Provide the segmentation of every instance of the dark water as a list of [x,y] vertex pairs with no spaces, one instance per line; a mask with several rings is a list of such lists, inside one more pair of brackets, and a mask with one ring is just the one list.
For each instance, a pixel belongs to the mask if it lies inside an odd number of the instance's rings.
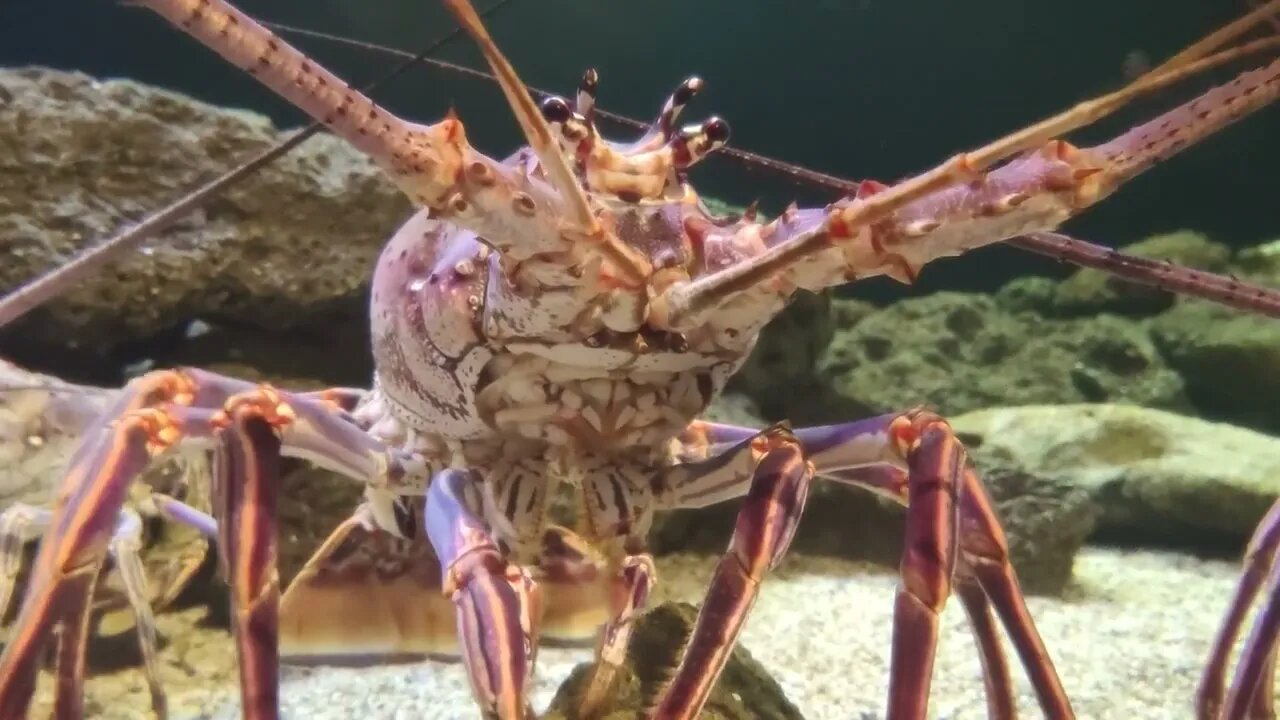
[[[689,112],[692,119],[716,112],[731,121],[734,145],[851,179],[899,178],[1124,82],[1126,65],[1156,62],[1248,9],[1244,0],[1026,2],[1022,0],[990,0],[986,3],[758,0],[603,2],[587,0],[514,0],[488,22],[495,37],[529,83],[570,94],[583,68],[596,66],[602,75],[601,104],[608,109],[648,119],[678,80],[695,71],[708,81],[708,89]],[[300,114],[149,12],[101,0],[5,0],[0,3],[0,65],[44,64],[108,76],[124,76],[179,89],[215,103],[256,108],[288,126],[302,122]],[[1272,167],[1280,160],[1280,113],[1271,107],[1156,169],[1068,227],[1075,235],[1114,247],[1159,232],[1191,227],[1238,247],[1280,237]],[[335,0],[243,0],[239,5],[255,16],[417,50],[453,27],[437,2],[339,2]],[[498,155],[518,144],[517,129],[494,86],[422,68],[377,95],[400,113],[424,119],[436,118],[450,103],[458,106],[474,144]],[[1023,272],[1061,273],[1057,265],[1003,247],[928,268],[919,290],[986,288]],[[790,199],[819,204],[832,197],[720,159],[695,175],[703,192],[743,203],[757,197],[775,210]],[[396,60],[303,38],[297,43],[355,84],[376,78]],[[1207,84],[1201,80],[1138,105],[1111,121],[1070,137],[1082,144],[1101,139],[1175,104]],[[478,55],[467,41],[455,41],[439,56],[479,66]],[[1220,82],[1238,67],[1211,75]]]

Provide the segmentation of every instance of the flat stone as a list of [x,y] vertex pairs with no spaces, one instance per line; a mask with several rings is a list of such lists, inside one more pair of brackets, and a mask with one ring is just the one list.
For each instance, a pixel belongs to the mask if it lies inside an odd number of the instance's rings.
[[1226,542],[1237,545],[1249,536],[1280,493],[1280,440],[1251,430],[1154,409],[1124,405],[1078,404],[1062,406],[1042,405],[984,410],[951,418],[953,426],[965,442],[980,449],[981,455],[1034,475],[1070,484],[1086,492],[1098,511],[1098,532],[1135,542],[1198,546]]

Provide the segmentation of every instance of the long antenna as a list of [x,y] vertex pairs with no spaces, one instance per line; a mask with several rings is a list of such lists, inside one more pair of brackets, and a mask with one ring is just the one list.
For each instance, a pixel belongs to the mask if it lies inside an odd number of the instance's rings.
[[[85,278],[102,264],[123,255],[170,227],[188,213],[204,205],[208,200],[297,147],[325,127],[317,120],[246,162],[176,200],[169,205],[99,245],[83,250],[68,262],[27,283],[0,299],[0,329],[53,298],[66,288]],[[405,60],[384,76],[362,88],[365,93],[375,90],[424,60],[432,53],[462,34],[461,28],[456,28],[417,53],[403,53]],[[511,0],[499,0],[480,15],[487,16],[511,2]]]
[[[1234,308],[1280,318],[1280,290],[1246,283],[1235,278],[1198,271],[1168,263],[1159,263],[1057,233],[1041,233],[1007,239],[1006,243],[1031,252],[1084,267],[1096,269],[1132,282],[1211,300]],[[271,148],[100,245],[84,251],[67,264],[53,270],[0,299],[0,328],[56,296],[61,290],[85,276],[100,263],[118,256],[170,226],[173,222],[214,195],[291,150],[323,127],[315,122]],[[492,73],[427,56],[462,32],[456,29],[417,54],[396,48],[280,23],[262,22],[265,26],[288,33],[315,38],[403,58],[403,62],[385,77],[365,87],[370,91],[421,62],[462,74],[496,83]],[[803,187],[820,187],[846,195],[857,190],[858,183],[737,148],[723,147],[715,155],[736,160],[744,167],[768,169]],[[596,107],[594,115],[634,129],[647,129],[648,123]],[[1220,62],[1236,58],[1243,48],[1218,53]],[[485,17],[511,1],[500,0],[480,14]],[[530,93],[543,99],[554,93],[530,86]],[[1211,46],[1200,42],[1197,57],[1203,60]],[[1274,37],[1267,42],[1256,42],[1251,49],[1255,50],[1274,45]],[[1245,17],[1255,20],[1264,13],[1256,11]],[[1268,13],[1267,18],[1275,24],[1275,15]]]

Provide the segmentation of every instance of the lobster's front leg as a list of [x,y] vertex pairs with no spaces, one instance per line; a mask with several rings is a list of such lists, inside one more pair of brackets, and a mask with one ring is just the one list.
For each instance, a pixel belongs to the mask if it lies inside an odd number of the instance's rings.
[[484,517],[479,475],[472,471],[447,469],[433,477],[426,496],[424,523],[427,535],[441,562],[443,591],[455,602],[459,640],[475,698],[486,716],[504,720],[524,720],[535,716],[526,698],[536,656],[541,606],[540,592],[529,573],[507,560]]
[[279,468],[282,444],[280,433],[294,421],[294,410],[266,392],[248,396],[240,396],[215,418],[217,442],[214,469],[215,499],[214,514],[218,519],[221,573],[230,585],[233,612],[232,625],[238,654],[243,718],[267,719],[279,716],[279,651],[278,624],[280,592],[277,569],[277,519]]
[[737,519],[728,552],[715,568],[709,590],[674,676],[661,695],[652,717],[663,720],[690,720],[698,716],[725,665],[759,591],[766,572],[776,567],[790,544],[803,510],[814,468],[806,459],[794,435],[783,427],[773,427],[751,441],[750,453],[757,457],[747,496]]

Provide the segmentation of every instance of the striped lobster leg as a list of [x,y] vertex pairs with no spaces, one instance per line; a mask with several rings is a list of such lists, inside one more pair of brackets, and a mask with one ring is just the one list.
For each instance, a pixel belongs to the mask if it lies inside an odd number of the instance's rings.
[[887,718],[923,720],[926,714],[941,611],[954,586],[970,619],[985,670],[989,713],[992,718],[1014,718],[1015,708],[1008,668],[991,619],[992,606],[1006,628],[1035,688],[1045,717],[1061,720],[1075,717],[1060,681],[1026,608],[991,501],[951,427],[938,415],[919,409],[844,424],[795,430],[778,425],[762,430],[695,422],[679,441],[675,466],[659,481],[658,506],[669,508],[701,507],[745,495],[728,551],[719,564],[676,674],[662,694],[652,717],[661,720],[696,718],[725,664],[767,572],[781,561],[798,527],[810,483],[815,475],[861,487],[895,499],[908,507],[900,574],[902,579],[896,598]]
[[509,561],[484,518],[479,475],[474,471],[447,469],[433,476],[425,501],[424,527],[442,567],[442,588],[456,606],[457,633],[474,695],[485,716],[508,720],[536,717],[526,697],[535,662],[541,615],[541,591],[529,572]]

